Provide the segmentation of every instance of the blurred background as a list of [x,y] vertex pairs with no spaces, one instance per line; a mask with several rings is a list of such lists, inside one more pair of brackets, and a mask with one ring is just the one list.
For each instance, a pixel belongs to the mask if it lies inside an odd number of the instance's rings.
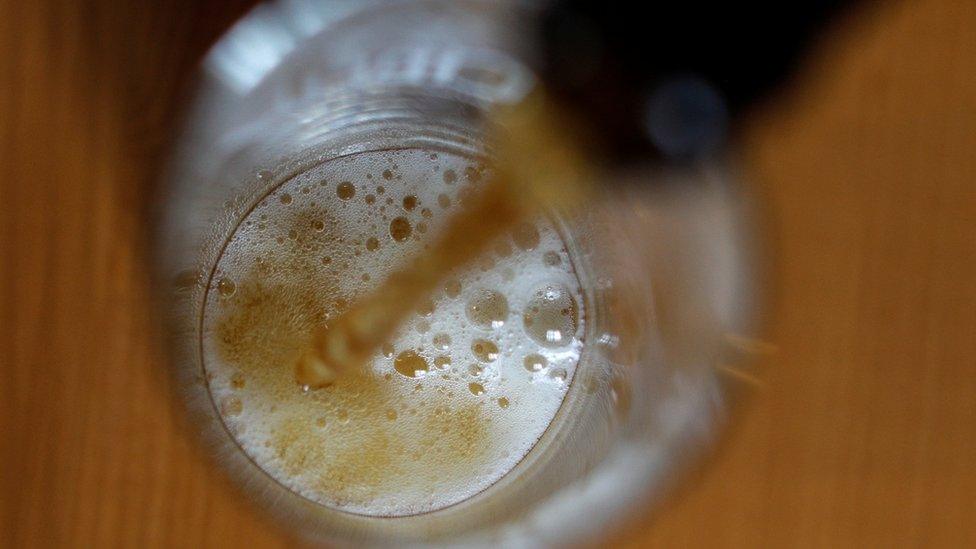
[[[815,44],[787,93],[751,118],[739,139],[746,177],[763,202],[763,238],[775,262],[769,282],[768,338],[772,344],[759,363],[755,391],[708,463],[695,470],[668,503],[609,540],[624,546],[778,547],[783,546],[976,546],[976,158],[976,4],[968,0],[871,1],[831,23]],[[152,189],[202,53],[254,2],[220,0],[29,2],[0,1],[0,388],[0,543],[4,546],[287,546],[295,541],[241,497],[195,444],[174,401],[150,307],[147,259]]]

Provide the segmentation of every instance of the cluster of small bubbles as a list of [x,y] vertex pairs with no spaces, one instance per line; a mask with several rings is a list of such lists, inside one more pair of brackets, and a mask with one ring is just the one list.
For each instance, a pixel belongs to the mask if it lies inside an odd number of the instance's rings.
[[523,363],[525,369],[531,372],[539,372],[546,368],[548,364],[548,360],[542,355],[533,353],[525,357]]
[[535,341],[544,347],[558,347],[566,345],[571,341],[576,331],[578,323],[578,307],[572,293],[566,288],[560,284],[550,283],[536,289],[528,303],[523,314],[523,325],[526,333]]
[[217,289],[220,295],[224,297],[229,297],[233,296],[236,291],[236,283],[230,278],[225,276],[220,279],[217,284]]
[[355,195],[355,187],[351,182],[347,181],[343,181],[337,185],[336,190],[337,197],[343,200],[348,200],[352,199]]
[[479,361],[487,363],[495,361],[497,359],[499,352],[497,345],[493,342],[489,340],[479,338],[473,341],[471,347],[472,352]]
[[442,333],[435,334],[432,340],[435,349],[443,351],[450,349],[451,340],[450,336],[446,333]]
[[491,289],[479,288],[473,292],[467,303],[466,310],[467,318],[476,326],[487,329],[494,328],[502,328],[509,314],[509,308],[507,300],[500,292]]
[[396,358],[394,362],[394,368],[401,374],[407,377],[416,378],[429,370],[429,366],[426,360],[413,350],[407,350],[400,353]]
[[[205,351],[207,368],[217,372],[212,384],[217,404],[223,395],[238,395],[247,414],[249,433],[241,439],[237,419],[226,424],[248,454],[277,480],[312,500],[353,512],[390,516],[428,512],[456,502],[489,486],[521,460],[544,432],[563,399],[574,372],[576,347],[559,349],[558,359],[543,356],[549,353],[516,317],[530,311],[530,325],[538,321],[527,306],[538,275],[561,275],[554,279],[571,287],[572,267],[556,229],[544,217],[495,241],[468,264],[448,273],[431,300],[416,294],[415,313],[377,353],[371,368],[361,380],[340,380],[328,388],[300,393],[291,375],[287,376],[288,391],[279,390],[268,368],[244,365],[223,355],[215,336]],[[213,335],[232,313],[239,316],[253,300],[255,283],[273,292],[283,281],[289,295],[283,323],[300,322],[303,339],[311,326],[336,320],[351,300],[365,297],[383,280],[397,275],[399,266],[432,248],[433,241],[465,198],[481,192],[475,182],[488,176],[483,167],[446,153],[436,154],[397,151],[378,153],[363,163],[341,160],[316,169],[315,178],[293,178],[268,197],[241,226],[259,243],[229,244],[226,263],[217,265],[216,281],[229,274],[238,282],[234,299],[210,299],[204,322]],[[373,457],[395,461],[376,486],[346,473],[376,461]],[[473,435],[487,446],[471,455],[453,455],[457,447],[470,448],[467,428],[483,429]],[[390,445],[377,451],[362,447],[375,434]],[[301,211],[281,200],[284,190],[300,198]],[[392,161],[413,156],[401,173]],[[427,469],[432,463],[441,468],[433,481]],[[301,423],[308,433],[290,431],[294,423]],[[264,349],[253,353],[270,365]],[[563,346],[573,341],[577,330],[571,330]],[[217,282],[209,290],[222,298]],[[281,276],[294,272],[295,280],[282,280]],[[324,479],[343,474],[339,483]],[[350,488],[369,496],[349,495]],[[274,246],[277,236],[288,246]]]
[[390,222],[389,231],[391,237],[398,242],[402,242],[408,239],[413,231],[410,222],[404,217],[400,216],[395,218]]
[[512,238],[516,245],[521,249],[527,251],[535,249],[540,244],[540,235],[535,225],[528,222],[521,222],[512,230]]

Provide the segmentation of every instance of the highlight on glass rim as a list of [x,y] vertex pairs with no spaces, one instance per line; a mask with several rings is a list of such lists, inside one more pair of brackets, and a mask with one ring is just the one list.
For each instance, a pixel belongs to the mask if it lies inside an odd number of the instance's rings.
[[159,4],[94,0],[83,6],[42,1],[0,8],[8,47],[0,48],[0,215],[0,318],[5,340],[1,541],[4,546],[618,547],[897,546],[967,547],[976,543],[972,504],[976,387],[974,256],[976,110],[968,109],[976,8],[954,0],[871,2],[811,0],[780,7],[667,2],[609,5],[588,0],[213,0]]

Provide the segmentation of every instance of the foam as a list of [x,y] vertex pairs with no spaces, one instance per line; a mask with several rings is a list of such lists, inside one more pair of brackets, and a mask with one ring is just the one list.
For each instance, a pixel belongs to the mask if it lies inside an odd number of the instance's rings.
[[[367,373],[341,378],[333,387],[305,392],[295,383],[291,363],[314,327],[334,317],[425,247],[457,210],[460,196],[485,178],[485,168],[468,158],[442,152],[408,149],[353,155],[324,164],[283,184],[242,221],[219,261],[206,300],[202,349],[209,386],[224,422],[245,452],[278,482],[313,501],[345,511],[376,516],[398,516],[432,511],[457,503],[489,487],[519,463],[552,421],[572,380],[582,345],[583,318],[581,291],[564,244],[551,221],[541,216],[532,223],[539,239],[524,227],[497,242],[474,264],[448,277],[461,285],[459,296],[452,281],[432,297],[433,311],[426,305],[402,325],[390,349],[377,353]],[[558,345],[541,346],[525,333],[522,314],[541,289],[554,285],[564,288],[579,307],[576,333]],[[468,309],[471,298],[485,295],[485,289],[502,294],[509,312],[500,322],[493,308],[491,322],[472,323]],[[404,376],[393,367],[397,355],[410,349],[425,360],[429,368],[415,377]],[[488,361],[471,347],[480,338],[498,346],[498,357]],[[536,354],[546,358],[546,366],[535,371],[526,370],[524,358]],[[400,220],[391,238],[390,222],[401,217],[411,226],[407,238]]]

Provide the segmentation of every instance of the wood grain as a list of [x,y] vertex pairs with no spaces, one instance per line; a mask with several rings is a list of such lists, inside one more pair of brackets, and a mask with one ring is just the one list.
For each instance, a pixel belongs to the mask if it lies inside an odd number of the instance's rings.
[[[850,19],[826,40],[788,99],[756,120],[743,139],[747,167],[764,201],[776,273],[770,335],[780,350],[761,365],[764,381],[713,458],[660,511],[646,513],[614,541],[631,546],[779,547],[784,546],[976,546],[976,96],[976,3],[965,0],[881,2]],[[0,546],[282,546],[294,543],[227,484],[186,432],[153,333],[145,254],[149,189],[187,76],[205,45],[242,11],[246,3],[13,2],[0,3],[0,411]]]

